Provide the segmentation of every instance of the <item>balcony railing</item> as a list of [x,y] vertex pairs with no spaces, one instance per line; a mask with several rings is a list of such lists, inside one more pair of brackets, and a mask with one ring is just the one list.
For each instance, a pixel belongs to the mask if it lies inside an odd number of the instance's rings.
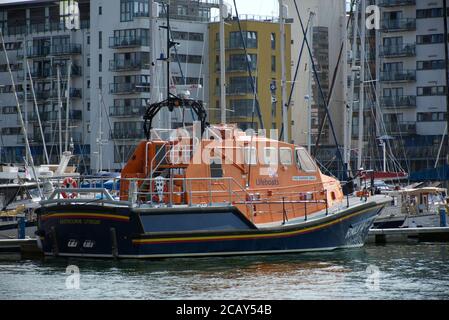
[[132,94],[137,93],[150,92],[150,84],[146,83],[111,83],[110,86],[110,93],[113,94]]
[[[48,112],[40,113],[40,120],[43,121],[49,122],[58,121],[59,117],[58,112],[54,111],[50,112]],[[74,121],[82,121],[82,111],[78,110],[72,110],[70,111],[69,112],[69,120]],[[38,121],[37,115],[36,113],[32,113],[29,117],[29,121],[34,122]],[[63,122],[66,118],[66,112],[67,111],[63,110],[61,116]]]
[[402,19],[382,20],[381,23],[381,29],[383,32],[387,32],[408,31],[412,31],[416,30],[416,19],[412,18],[408,18],[406,19]]
[[27,48],[27,56],[30,58],[45,57],[51,55],[55,56],[68,55],[76,55],[81,54],[81,45],[77,44],[65,44],[65,45],[43,46],[33,46]]
[[[57,133],[53,133],[45,133],[44,136],[47,145],[52,145],[59,144],[59,137]],[[41,134],[35,134],[29,137],[29,139],[31,144],[35,145],[39,145],[43,143]],[[70,139],[74,141],[73,142],[78,144],[82,142],[82,133],[76,132],[74,132],[69,134]]]
[[135,36],[136,37],[110,37],[109,42],[109,47],[112,48],[126,48],[139,47],[146,44],[143,42],[143,37],[139,37]]
[[414,70],[403,70],[401,71],[395,71],[381,72],[380,79],[383,82],[411,82],[416,81],[416,71]]
[[[38,101],[43,101],[51,99],[58,99],[58,91],[56,90],[35,90],[35,94],[37,102]],[[70,98],[82,98],[82,93],[81,89],[75,88],[71,88],[70,91]],[[33,101],[34,99],[32,92],[28,92],[26,96],[27,101]],[[66,93],[65,91],[61,91],[61,99],[65,99],[66,97]],[[19,97],[20,99],[24,99],[24,94],[20,92]]]
[[143,129],[139,129],[135,128],[138,130],[113,130],[111,133],[111,139],[114,140],[139,140],[144,138],[144,134]]
[[377,6],[384,7],[404,6],[406,6],[416,5],[416,0],[380,0]]
[[110,116],[113,117],[140,117],[144,115],[147,108],[144,106],[114,106],[110,107]]
[[384,108],[412,108],[416,107],[416,96],[393,96],[389,97],[382,97],[381,100],[381,106]]
[[34,46],[32,47],[28,47],[27,50],[27,56],[30,58],[44,57],[49,56],[51,51],[50,46]]
[[71,43],[73,44],[55,45],[52,48],[52,55],[56,55],[54,56],[61,55],[76,55],[81,54],[81,45],[79,44],[75,44]]
[[411,57],[416,56],[416,45],[414,44],[407,44],[403,45],[385,46],[384,46],[380,48],[380,56],[385,58],[392,57]]
[[[49,69],[51,68],[47,69],[43,69],[31,70],[31,77],[35,80],[52,78],[56,78],[57,76],[57,69],[55,68]],[[82,69],[81,67],[76,65],[72,65],[71,72],[71,76],[81,76],[82,74]],[[66,77],[67,75],[67,68],[65,67],[61,67],[60,71],[61,77]],[[23,79],[23,73],[19,79]],[[28,77],[28,73],[26,73],[27,79]]]
[[385,126],[386,132],[389,135],[415,135],[417,132],[416,126],[416,122],[385,122]]
[[110,60],[110,65],[109,70],[114,72],[127,71],[136,71],[144,69],[149,69],[149,63],[141,60]]

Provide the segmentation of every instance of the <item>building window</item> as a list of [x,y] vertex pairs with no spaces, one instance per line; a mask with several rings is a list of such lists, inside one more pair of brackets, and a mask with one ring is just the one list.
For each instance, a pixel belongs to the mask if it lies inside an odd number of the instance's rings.
[[99,54],[99,72],[102,72],[102,62],[103,64],[102,54]]
[[271,49],[275,50],[276,48],[276,35],[275,33],[271,33]]
[[447,113],[445,112],[427,112],[425,113],[418,113],[417,116],[417,121],[420,122],[440,122],[447,121]]
[[98,9],[98,14],[101,15],[102,15],[102,8],[100,5]]
[[276,72],[276,56],[271,56],[271,70],[272,72]]
[[446,87],[444,86],[429,86],[427,87],[418,87],[417,90],[417,95],[420,96],[444,96],[446,93]]
[[87,111],[90,111],[91,109],[91,103],[89,102],[87,102]]
[[87,36],[87,44],[90,45],[90,36],[91,35]]
[[417,70],[437,70],[444,69],[445,67],[445,61],[443,60],[432,60],[428,61],[417,61]]
[[258,44],[257,38],[258,40],[257,32],[251,31],[243,31],[242,33],[238,32],[231,32],[230,35],[230,41],[229,45],[231,49],[242,48],[243,48],[242,37],[243,33],[243,38],[245,42],[246,48],[257,48]]
[[232,54],[231,56],[230,54],[229,66],[229,70],[232,71],[247,71],[248,67],[248,61],[249,63],[253,72],[257,69],[257,55],[255,54],[250,54],[246,55],[242,54]]
[[417,38],[417,44],[428,44],[443,43],[444,41],[444,34],[433,34],[429,35],[418,35]]
[[99,77],[98,81],[99,85],[99,89],[102,89],[102,77]]
[[177,8],[177,14],[181,16],[185,16],[189,13],[188,12],[187,6],[183,5],[178,5]]
[[133,2],[129,0],[121,0],[120,7],[120,21],[123,22],[132,21],[133,19]]
[[102,41],[103,43],[102,31],[99,31],[99,49],[102,49]]

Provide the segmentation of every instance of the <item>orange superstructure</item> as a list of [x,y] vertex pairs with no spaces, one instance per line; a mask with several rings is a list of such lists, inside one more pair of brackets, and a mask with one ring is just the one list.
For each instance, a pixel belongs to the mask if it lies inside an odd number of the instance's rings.
[[[304,148],[260,136],[249,136],[232,126],[211,127],[215,134],[201,139],[182,138],[165,141],[160,140],[142,141],[122,171],[122,179],[138,179],[147,178],[148,182],[139,181],[139,202],[157,202],[176,205],[197,205],[230,202],[257,224],[277,222],[313,214],[342,201],[344,197],[340,183],[335,179],[322,174],[315,162]],[[129,182],[123,181],[120,195],[122,200],[128,200]]]

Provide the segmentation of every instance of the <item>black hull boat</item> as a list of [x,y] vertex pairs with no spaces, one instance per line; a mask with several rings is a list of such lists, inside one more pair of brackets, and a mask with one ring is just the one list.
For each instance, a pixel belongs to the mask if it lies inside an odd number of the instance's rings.
[[44,253],[48,256],[102,258],[158,258],[272,254],[280,254],[331,250],[364,246],[363,245],[375,218],[385,205],[385,199],[379,197],[367,202],[362,202],[330,214],[320,213],[306,221],[291,221],[282,225],[262,227],[258,227],[251,222],[237,208],[232,206],[136,209],[106,205],[52,205],[42,207],[39,211],[38,236]]

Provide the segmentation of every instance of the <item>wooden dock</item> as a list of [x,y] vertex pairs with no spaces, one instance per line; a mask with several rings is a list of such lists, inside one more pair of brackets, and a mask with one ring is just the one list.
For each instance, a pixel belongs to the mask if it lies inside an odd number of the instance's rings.
[[449,227],[427,227],[425,228],[407,228],[385,229],[371,229],[366,243],[377,244],[400,243],[432,242],[449,242]]
[[42,256],[42,252],[39,247],[36,239],[0,239],[0,254],[20,254],[27,257],[33,256]]

